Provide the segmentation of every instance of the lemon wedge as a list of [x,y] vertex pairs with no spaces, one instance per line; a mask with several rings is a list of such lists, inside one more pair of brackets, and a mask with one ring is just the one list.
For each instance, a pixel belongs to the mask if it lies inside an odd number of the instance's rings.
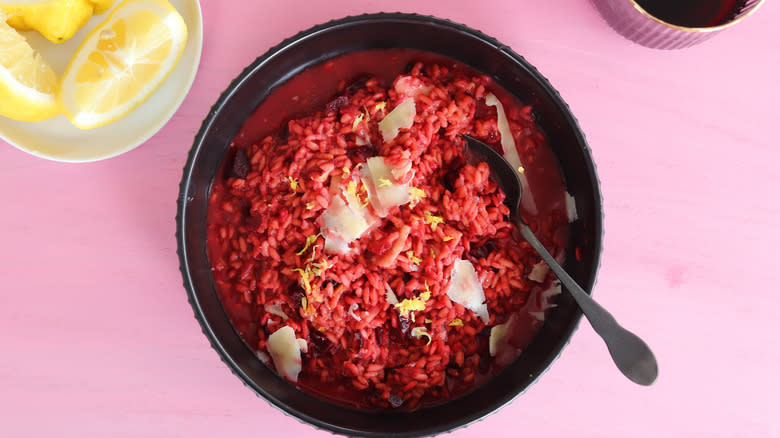
[[19,0],[11,0],[16,3],[6,5],[0,0],[0,7],[8,16],[7,23],[18,30],[36,30],[53,43],[61,43],[69,39],[90,20],[97,5],[90,0],[53,0],[30,3],[24,3]]
[[29,121],[38,121],[48,119],[55,116],[59,113],[56,96],[58,84],[58,79],[56,74],[49,65],[27,42],[25,38],[7,24],[5,20],[6,16],[0,10],[0,114],[16,120]]
[[62,111],[77,128],[90,129],[105,125],[126,115],[151,96],[170,74],[181,56],[187,40],[186,24],[180,14],[166,0],[126,0],[118,5],[109,15],[107,19],[86,36],[84,41],[74,54],[61,80],[58,98]]
[[90,0],[94,7],[94,14],[101,14],[105,12],[110,9],[114,2],[114,0]]

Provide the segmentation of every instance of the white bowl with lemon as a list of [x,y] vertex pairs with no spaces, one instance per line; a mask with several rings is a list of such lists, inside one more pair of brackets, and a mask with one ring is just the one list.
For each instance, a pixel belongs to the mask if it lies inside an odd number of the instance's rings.
[[0,137],[22,150],[40,157],[58,161],[85,162],[110,158],[135,148],[157,132],[174,114],[188,93],[198,67],[202,45],[202,19],[198,0],[126,0],[114,5],[112,0],[0,0]]

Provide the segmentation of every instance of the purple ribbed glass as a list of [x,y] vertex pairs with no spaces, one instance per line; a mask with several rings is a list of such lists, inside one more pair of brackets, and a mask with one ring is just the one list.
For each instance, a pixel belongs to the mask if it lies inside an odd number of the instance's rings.
[[764,0],[747,0],[737,1],[721,21],[712,25],[704,27],[689,27],[677,25],[663,20],[650,14],[635,0],[592,0],[593,4],[608,24],[620,34],[630,40],[647,47],[659,49],[676,49],[688,47],[699,43],[711,37],[715,34],[737,23],[756,10]]

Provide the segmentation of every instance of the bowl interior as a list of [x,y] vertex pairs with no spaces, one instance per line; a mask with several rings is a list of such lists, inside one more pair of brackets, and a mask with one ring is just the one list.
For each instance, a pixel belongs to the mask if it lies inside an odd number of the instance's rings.
[[[601,197],[594,165],[587,145],[577,124],[559,95],[533,67],[507,47],[476,31],[436,18],[404,14],[378,14],[347,18],[313,28],[285,41],[254,62],[227,89],[206,118],[196,138],[182,179],[177,224],[182,273],[196,315],[212,345],[235,374],[257,393],[285,412],[312,424],[338,433],[367,436],[407,436],[426,435],[450,430],[481,418],[507,403],[527,388],[551,364],[571,337],[581,315],[575,303],[566,293],[558,297],[558,307],[552,310],[536,337],[515,362],[486,384],[459,398],[440,405],[411,412],[369,412],[345,408],[325,402],[299,390],[279,377],[260,362],[235,331],[222,307],[215,289],[206,250],[206,212],[210,186],[231,141],[245,120],[276,87],[307,67],[346,53],[368,49],[409,48],[449,57],[490,76],[507,91],[533,107],[536,119],[558,160],[569,192],[576,200],[579,219],[573,223],[565,268],[586,291],[594,285],[601,249],[602,225]],[[575,257],[575,248],[579,248],[580,257]]]

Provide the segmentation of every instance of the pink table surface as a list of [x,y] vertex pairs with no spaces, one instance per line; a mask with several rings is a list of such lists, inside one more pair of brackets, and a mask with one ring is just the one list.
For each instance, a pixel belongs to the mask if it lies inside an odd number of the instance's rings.
[[611,31],[587,0],[399,1],[250,1],[222,2],[203,0],[205,36],[201,69],[189,96],[171,122],[143,146],[121,157],[90,164],[61,164],[34,158],[0,141],[0,437],[330,436],[283,414],[243,386],[217,357],[192,316],[178,269],[174,222],[179,179],[192,139],[213,101],[246,64],[281,40],[315,24],[348,15],[389,10],[437,15],[480,29],[512,47],[542,71],[572,107],[591,145],[602,183],[606,220],[603,261],[594,295],[624,323],[645,337],[660,361],[660,378],[649,389],[631,384],[614,368],[600,339],[584,323],[558,361],[529,391],[501,411],[451,436],[718,437],[780,437],[780,378],[777,373],[780,314],[776,308],[780,241],[778,196],[780,152],[775,135],[780,121],[780,4],[770,1],[744,23],[699,46],[681,51],[655,51],[634,45]]

